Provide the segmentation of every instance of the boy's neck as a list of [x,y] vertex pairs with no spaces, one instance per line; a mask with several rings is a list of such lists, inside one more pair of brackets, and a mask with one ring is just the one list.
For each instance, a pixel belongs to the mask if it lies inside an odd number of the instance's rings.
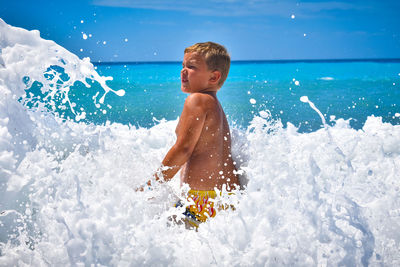
[[217,91],[211,90],[203,90],[205,91],[194,92],[189,94],[200,93],[208,94],[215,97],[216,97],[217,93]]
[[205,93],[216,96],[216,95],[220,88],[218,87],[211,87],[197,92],[201,93]]

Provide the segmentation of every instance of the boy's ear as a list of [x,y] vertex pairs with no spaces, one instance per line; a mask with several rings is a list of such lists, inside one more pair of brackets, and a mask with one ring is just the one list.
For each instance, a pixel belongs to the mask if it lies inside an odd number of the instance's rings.
[[210,79],[209,78],[210,83],[215,84],[217,84],[219,81],[221,77],[221,72],[217,70],[216,70],[212,72]]

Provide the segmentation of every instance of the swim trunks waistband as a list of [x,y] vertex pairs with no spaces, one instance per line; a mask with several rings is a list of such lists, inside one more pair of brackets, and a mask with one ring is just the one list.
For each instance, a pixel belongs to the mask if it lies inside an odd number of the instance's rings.
[[188,191],[188,196],[202,196],[206,197],[215,198],[217,195],[215,191],[213,190],[196,190],[192,189]]

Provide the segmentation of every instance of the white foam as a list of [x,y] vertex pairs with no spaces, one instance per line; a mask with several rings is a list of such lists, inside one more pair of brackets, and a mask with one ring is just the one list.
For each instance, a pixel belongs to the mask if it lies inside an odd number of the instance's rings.
[[259,112],[260,116],[265,119],[266,117],[267,119],[270,115],[270,112],[269,111],[265,111],[263,110]]
[[[2,57],[6,66],[0,69],[0,265],[102,265],[106,266],[137,265],[170,265],[174,266],[201,265],[313,266],[323,265],[334,266],[399,265],[400,237],[399,231],[400,181],[398,177],[400,166],[400,127],[385,123],[378,117],[369,116],[362,130],[354,130],[344,119],[336,119],[333,127],[328,126],[312,133],[299,133],[296,127],[289,123],[285,129],[279,121],[272,120],[269,111],[260,111],[260,117],[255,116],[247,130],[232,129],[233,157],[241,173],[246,173],[241,178],[246,189],[231,196],[225,192],[216,200],[236,205],[234,210],[220,211],[216,217],[201,225],[198,232],[187,230],[182,226],[171,224],[168,219],[172,215],[181,216],[182,209],[172,208],[181,193],[178,178],[151,191],[135,192],[134,188],[148,180],[175,140],[174,133],[177,121],[163,121],[149,129],[130,127],[119,124],[94,125],[62,120],[42,110],[27,110],[17,99],[23,96],[25,87],[21,80],[26,74],[35,79],[41,79],[48,65],[58,63],[61,57],[66,63],[64,67],[71,77],[79,79],[92,75],[97,77],[88,59],[80,60],[52,42],[40,39],[38,32],[14,28],[0,21]],[[300,101],[312,104],[304,95]]]
[[328,81],[331,81],[335,79],[332,77],[322,77],[318,79]]

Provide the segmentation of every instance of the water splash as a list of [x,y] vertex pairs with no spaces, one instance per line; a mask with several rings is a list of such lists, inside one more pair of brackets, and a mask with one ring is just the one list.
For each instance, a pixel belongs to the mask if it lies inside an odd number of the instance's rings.
[[323,125],[326,129],[327,127],[327,126],[325,118],[322,113],[318,110],[314,104],[314,103],[311,102],[307,96],[303,96],[299,99],[304,103],[308,103],[313,110],[315,110],[320,117]]

